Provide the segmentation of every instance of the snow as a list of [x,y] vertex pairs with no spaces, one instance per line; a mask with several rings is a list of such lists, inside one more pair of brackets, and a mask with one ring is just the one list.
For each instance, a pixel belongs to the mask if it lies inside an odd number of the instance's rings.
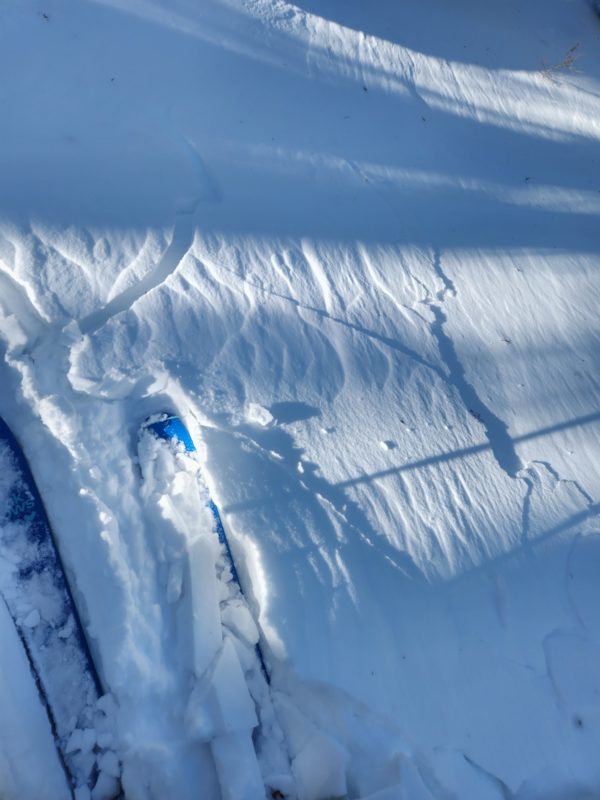
[[[0,68],[12,78],[0,86],[0,412],[22,442],[48,511],[109,698],[105,703],[115,729],[95,730],[97,746],[116,749],[102,764],[96,797],[110,797],[119,770],[127,799],[243,797],[244,767],[257,756],[264,783],[301,800],[352,799],[593,797],[600,792],[599,457],[599,253],[600,21],[585,0],[439,4],[433,0],[369,3],[326,0],[88,0],[8,0],[0,11]],[[15,637],[5,620],[1,664],[0,794],[24,800],[43,798],[34,771],[58,788],[62,775]],[[201,448],[197,460],[173,455],[137,433],[146,416],[176,410]],[[248,605],[228,590],[227,571],[199,486],[205,483],[221,511]],[[271,688],[251,673],[258,639],[271,674]],[[44,608],[21,597],[24,621],[33,626]],[[32,730],[27,748],[16,745],[20,730]],[[249,758],[224,768],[240,746]]]
[[[61,800],[68,797],[68,790],[63,772],[54,749],[48,720],[42,707],[37,701],[37,692],[16,632],[4,602],[0,602],[0,630],[2,645],[2,656],[0,660],[0,717],[2,721],[2,749],[0,753],[0,794],[8,798],[27,797],[43,800]],[[36,769],[31,769],[32,764],[36,765]]]
[[[106,732],[114,723],[114,714],[110,715],[106,700],[98,707],[101,690],[75,619],[75,610],[58,563],[47,522],[15,443],[6,432],[6,425],[2,422],[0,449],[0,591],[2,603],[9,615],[26,661],[26,669],[35,682],[35,693],[44,709],[49,712],[47,721],[59,752],[60,761],[75,789],[90,786],[96,794],[102,775],[95,776],[96,761],[107,755],[97,744],[97,731]],[[7,715],[6,731],[19,726]]]

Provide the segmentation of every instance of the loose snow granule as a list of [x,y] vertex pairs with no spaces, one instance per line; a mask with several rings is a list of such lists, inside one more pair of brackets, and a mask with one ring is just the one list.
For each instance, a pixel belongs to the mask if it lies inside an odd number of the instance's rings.
[[83,730],[81,740],[80,749],[82,753],[90,753],[93,749],[96,744],[96,730],[92,728],[88,728]]
[[33,609],[25,618],[22,623],[25,627],[32,628],[36,627],[40,621],[40,614],[37,609]]
[[76,751],[81,750],[82,744],[82,734],[83,732],[79,729],[75,729],[71,734],[67,743],[66,748],[66,753],[71,753]]

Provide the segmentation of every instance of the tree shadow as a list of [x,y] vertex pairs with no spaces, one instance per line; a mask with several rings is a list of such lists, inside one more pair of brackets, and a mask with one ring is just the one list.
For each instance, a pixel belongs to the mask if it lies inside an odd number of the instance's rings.
[[[588,547],[573,566],[573,542],[599,518],[600,505],[594,502],[551,523],[557,512],[548,512],[526,540],[461,566],[451,577],[426,578],[407,553],[390,544],[383,532],[376,530],[344,484],[331,485],[320,473],[317,465],[303,461],[303,450],[285,430],[247,425],[230,425],[222,429],[205,429],[203,435],[208,451],[207,467],[228,519],[237,557],[243,558],[245,535],[256,539],[269,581],[260,612],[275,619],[283,643],[277,670],[286,687],[286,668],[307,704],[304,713],[315,718],[319,702],[333,703],[337,690],[350,693],[341,701],[344,708],[363,700],[389,720],[410,742],[428,742],[434,729],[480,765],[516,788],[520,771],[512,766],[516,754],[525,752],[528,769],[540,759],[540,751],[530,751],[520,732],[556,725],[568,739],[574,730],[570,720],[584,715],[593,741],[596,728],[588,710],[569,695],[568,673],[553,684],[547,674],[559,670],[568,651],[580,658],[593,634],[582,627],[578,610],[592,591],[591,568],[579,576]],[[494,717],[493,730],[482,725],[475,740],[470,737],[480,708]],[[556,624],[565,635],[565,643],[548,654],[546,645]],[[497,752],[497,728],[514,731],[510,745]],[[565,719],[554,719],[554,692],[562,694]],[[593,420],[565,421],[564,427],[597,421]],[[492,522],[501,531],[508,522],[500,517]],[[530,433],[531,438],[548,434],[542,430]],[[340,641],[331,633],[344,630]],[[588,747],[573,740],[574,748]]]
[[[410,3],[398,3],[393,0],[384,0],[375,7],[357,0],[340,3],[335,0],[299,0],[296,4],[306,12],[356,31],[421,52],[426,52],[443,59],[484,66],[491,69],[539,70],[543,59],[553,58],[556,62],[563,53],[553,51],[549,43],[556,41],[557,21],[574,36],[573,42],[577,41],[595,21],[591,4],[584,3],[566,8],[559,0],[553,0],[541,16],[535,6],[524,2],[483,5],[475,0],[462,0],[450,6],[438,0],[427,0],[419,4],[419,14]],[[512,48],[506,48],[507,37],[512,42]]]
[[[268,506],[274,518],[284,518],[299,512],[301,518],[314,520],[314,529],[332,548],[348,546],[357,536],[368,548],[377,549],[385,561],[411,580],[424,581],[423,575],[408,555],[393,548],[374,530],[360,506],[344,493],[343,488],[329,483],[318,474],[319,466],[303,459],[303,449],[296,446],[292,435],[278,427],[267,429],[252,425],[242,424],[231,429],[232,441],[224,447],[230,450],[234,442],[239,449],[233,463],[237,466],[243,458],[247,460],[252,456],[242,456],[244,440],[253,444],[252,453],[255,460],[254,482],[260,481],[264,490],[262,495],[224,506],[224,513],[231,515],[258,509],[262,506]],[[222,439],[226,434],[205,430],[205,437],[209,448],[217,438]],[[340,529],[333,524],[322,504],[333,510]],[[268,458],[267,453],[276,454],[276,459]],[[220,441],[217,446],[220,451],[224,443]]]
[[[337,484],[341,488],[349,487],[409,471],[430,466],[448,461],[461,460],[490,449],[490,443],[486,442],[481,444],[442,453],[404,464],[374,473],[351,478]],[[511,437],[512,446],[516,446],[520,443],[547,436],[551,434],[570,429],[600,423],[600,413],[594,413],[588,415],[559,423],[518,436]]]
[[[185,3],[172,8],[173,23],[153,2],[139,7],[148,11],[137,18],[120,6],[95,3],[84,12],[91,31],[97,26],[115,33],[113,68],[125,82],[140,65],[154,65],[157,53],[166,54],[162,72],[151,85],[137,86],[140,114],[135,131],[116,118],[107,132],[103,114],[123,109],[108,76],[101,103],[78,115],[53,93],[44,102],[57,102],[45,138],[17,139],[10,129],[0,135],[7,161],[0,194],[0,214],[7,220],[92,229],[108,225],[113,231],[171,225],[177,206],[194,195],[202,197],[195,221],[203,233],[233,232],[244,235],[310,236],[327,239],[429,244],[435,235],[439,247],[531,247],[591,251],[598,245],[595,214],[539,208],[534,197],[521,206],[506,198],[505,188],[517,193],[540,181],[548,189],[564,188],[597,191],[594,175],[584,166],[593,162],[599,149],[595,139],[568,134],[567,141],[556,141],[557,127],[538,131],[474,113],[463,117],[464,108],[449,109],[443,92],[432,106],[410,76],[365,66],[370,91],[364,92],[358,76],[345,72],[342,55],[310,51],[334,66],[331,73],[308,74],[305,42],[284,31],[271,31],[267,55],[259,33],[244,14],[229,7],[202,11],[199,24]],[[178,100],[171,90],[189,76],[191,69],[212,76],[212,82],[195,87],[193,104]],[[70,66],[57,64],[57,83],[70,81]],[[40,36],[38,46],[52,58],[53,45]],[[392,75],[401,93],[382,88]],[[229,80],[232,74],[242,78],[238,89]],[[206,108],[211,111],[212,125],[206,128]],[[30,102],[33,110],[43,102],[40,96]],[[540,104],[551,101],[539,90]],[[20,110],[24,125],[30,119]]]

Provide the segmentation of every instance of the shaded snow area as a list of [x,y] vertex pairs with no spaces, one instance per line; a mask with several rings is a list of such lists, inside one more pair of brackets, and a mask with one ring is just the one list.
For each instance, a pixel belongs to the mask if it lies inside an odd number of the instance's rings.
[[[96,765],[115,780],[94,788],[93,800],[110,800],[119,776],[126,800],[332,800],[577,800],[600,797],[600,332],[600,19],[586,0],[377,0],[4,0],[0,16],[0,412],[24,447],[49,515],[97,667],[115,713],[109,762]],[[0,795],[3,800],[64,800],[70,796],[14,624],[0,602]],[[199,448],[193,457],[139,431],[146,417],[166,410],[181,415]],[[234,586],[205,504],[209,493],[221,510],[245,600]],[[259,643],[271,682],[256,664]]]
[[[92,787],[111,796],[117,793],[120,772],[114,734],[115,702],[110,696],[102,696],[99,679],[90,660],[75,607],[65,582],[41,503],[34,495],[35,489],[12,446],[3,438],[0,442],[0,603],[16,626],[12,636],[16,633],[22,646],[20,655],[26,659],[25,669],[3,666],[8,676],[6,688],[0,688],[0,716],[11,716],[3,710],[2,689],[8,699],[13,692],[19,692],[19,683],[24,676],[27,683],[34,679],[47,715],[45,730],[48,724],[55,738],[64,772],[72,777],[74,788]],[[32,773],[40,785],[35,796],[46,797],[47,783],[43,769]],[[0,436],[6,435],[0,424]],[[50,781],[51,792],[57,791]]]

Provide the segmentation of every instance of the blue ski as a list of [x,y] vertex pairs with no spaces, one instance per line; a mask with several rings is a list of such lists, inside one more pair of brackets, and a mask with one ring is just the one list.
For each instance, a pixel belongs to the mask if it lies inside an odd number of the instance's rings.
[[[186,452],[195,453],[196,447],[188,430],[182,421],[178,416],[170,414],[164,414],[157,417],[152,417],[144,423],[143,428],[152,432],[159,438],[183,446]],[[241,594],[245,595],[238,573],[230,546],[217,505],[209,498],[207,505],[212,514],[214,523],[214,530],[224,550],[233,581],[237,584]],[[267,685],[271,683],[270,673],[268,669],[259,642],[256,646],[256,654]]]
[[[187,714],[187,726],[209,743],[224,796],[252,800],[264,797],[294,797],[294,790],[287,745],[276,714],[270,689],[271,677],[260,642],[260,635],[245,598],[244,588],[218,507],[211,497],[202,471],[200,455],[186,426],[177,415],[164,413],[151,416],[142,424],[138,452],[150,525],[157,525],[165,553],[173,546],[173,555],[164,585],[171,602],[187,601],[190,606],[192,653],[190,663],[194,677]],[[187,548],[187,570],[181,570],[182,554]],[[213,534],[218,536],[220,556],[215,555]]]
[[[99,778],[96,761],[100,751],[89,739],[99,715],[97,703],[103,691],[41,497],[22,449],[6,423],[0,417],[0,561],[3,565],[0,593],[9,611],[22,644],[43,705],[46,710],[60,760],[73,796],[78,788],[86,786],[91,789]],[[85,731],[88,736],[88,747],[78,746]]]

